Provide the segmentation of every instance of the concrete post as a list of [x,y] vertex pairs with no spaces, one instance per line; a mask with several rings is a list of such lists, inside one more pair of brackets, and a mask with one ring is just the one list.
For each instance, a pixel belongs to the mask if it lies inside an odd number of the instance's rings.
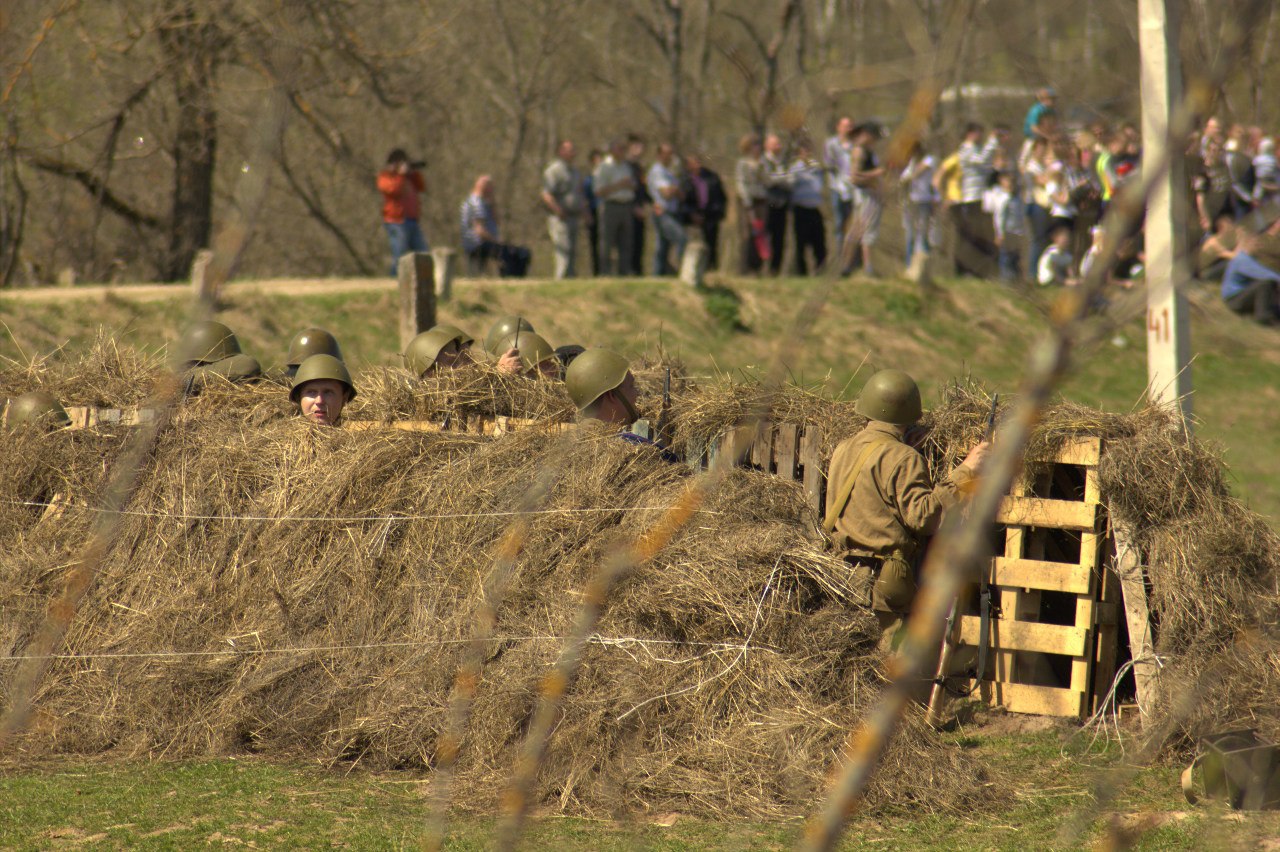
[[692,287],[699,288],[703,286],[707,262],[708,248],[704,241],[698,240],[687,244],[682,256],[680,271],[680,280]]
[[431,251],[434,268],[434,275],[435,297],[437,302],[445,302],[451,300],[453,280],[456,274],[457,254],[455,250],[450,248],[436,248]]
[[399,308],[400,320],[399,325],[402,351],[416,335],[436,325],[435,288],[433,262],[430,253],[408,253],[401,256],[398,262]]
[[1145,224],[1146,275],[1148,291],[1147,333],[1148,353],[1148,392],[1153,402],[1177,410],[1188,429],[1193,389],[1190,368],[1190,317],[1184,286],[1189,279],[1186,266],[1187,244],[1187,185],[1184,160],[1178,147],[1182,140],[1169,138],[1171,115],[1182,99],[1179,42],[1179,0],[1139,0],[1139,34],[1142,73],[1141,80],[1143,160],[1149,163],[1169,163],[1151,193]]

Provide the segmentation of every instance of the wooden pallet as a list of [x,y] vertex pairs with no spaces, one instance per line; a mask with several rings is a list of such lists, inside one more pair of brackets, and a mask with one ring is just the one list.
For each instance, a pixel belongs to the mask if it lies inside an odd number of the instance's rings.
[[696,470],[710,467],[724,452],[740,456],[740,464],[802,482],[806,501],[819,519],[823,517],[826,481],[826,472],[820,455],[821,433],[819,426],[765,423],[756,432],[744,427],[728,431],[709,442],[700,440],[688,442],[683,449],[688,464]]
[[[1002,504],[996,518],[1003,531],[1003,553],[993,557],[987,577],[997,609],[991,616],[987,676],[976,688],[983,699],[1014,712],[1079,718],[1093,712],[1095,697],[1105,696],[1115,672],[1118,582],[1099,566],[1106,542],[1105,515],[1100,504],[1097,467],[1101,453],[1101,440],[1088,437],[1067,443],[1050,459],[1037,460],[1048,466],[1030,485],[1019,481]],[[955,625],[953,639],[975,656],[981,628],[976,584],[967,594],[968,606]]]

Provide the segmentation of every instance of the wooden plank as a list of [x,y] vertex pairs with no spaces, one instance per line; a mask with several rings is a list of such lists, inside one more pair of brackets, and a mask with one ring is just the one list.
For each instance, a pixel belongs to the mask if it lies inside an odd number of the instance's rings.
[[1101,599],[1095,608],[1096,646],[1092,696],[1090,710],[1096,713],[1109,691],[1115,676],[1118,653],[1118,600],[1120,596],[1119,577],[1112,571],[1105,571],[1101,578],[1099,593]]
[[753,441],[750,456],[750,463],[765,472],[771,472],[772,466],[772,442],[773,432],[772,425],[768,423],[762,423]]
[[[1089,629],[1072,625],[1059,625],[1000,618],[991,620],[991,634],[989,638],[992,647],[1005,652],[1014,651],[1028,651],[1073,656],[1083,656],[1089,643]],[[980,634],[980,617],[967,615],[961,617],[961,640],[963,644],[977,646]]]
[[1112,529],[1116,547],[1116,571],[1118,575],[1124,604],[1138,703],[1144,719],[1150,718],[1156,695],[1158,668],[1155,658],[1154,644],[1142,562],[1131,533],[1127,528],[1117,525]]
[[997,523],[1053,529],[1092,531],[1097,527],[1098,505],[1084,502],[1067,501],[1011,495],[1004,498],[998,511],[996,519]]
[[807,502],[819,519],[823,518],[824,503],[825,473],[821,464],[819,450],[821,443],[821,433],[817,426],[809,423],[801,433],[799,442],[800,450],[800,463],[803,469],[803,482]]
[[1068,464],[1087,466],[1097,466],[1100,460],[1102,443],[1100,439],[1095,437],[1070,439],[1048,457],[1035,456],[1027,459],[1034,462]]
[[707,441],[702,438],[689,438],[686,443],[685,457],[688,464],[694,472],[700,471],[707,466]]
[[795,424],[779,424],[776,429],[775,437],[773,442],[777,476],[790,480],[796,479],[799,432]]
[[1091,691],[1093,666],[1095,652],[1093,639],[1095,611],[1095,602],[1090,594],[1077,596],[1075,622],[1077,627],[1085,629],[1086,633],[1085,647],[1079,656],[1072,660],[1070,688],[1087,694]]
[[1091,592],[1092,576],[1091,571],[1078,565],[1038,560],[1003,557],[995,557],[988,581],[993,585],[1079,594],[1087,594]]
[[1012,683],[998,684],[1001,695],[1000,704],[1011,712],[1060,717],[1079,717],[1083,715],[1086,693],[1068,689]]

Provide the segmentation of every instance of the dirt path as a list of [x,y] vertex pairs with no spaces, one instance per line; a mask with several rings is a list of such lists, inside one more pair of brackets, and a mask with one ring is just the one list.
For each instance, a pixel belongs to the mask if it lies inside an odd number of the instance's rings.
[[[190,293],[190,285],[183,283],[159,284],[85,285],[68,287],[50,286],[0,290],[0,302],[7,300],[30,302],[44,302],[112,297],[140,301],[150,301],[184,297]],[[230,282],[224,293],[264,293],[289,296],[334,293],[391,291],[396,288],[396,281],[390,278],[360,279],[305,279],[288,278]],[[542,279],[454,279],[455,286],[482,282],[489,285],[542,283]]]

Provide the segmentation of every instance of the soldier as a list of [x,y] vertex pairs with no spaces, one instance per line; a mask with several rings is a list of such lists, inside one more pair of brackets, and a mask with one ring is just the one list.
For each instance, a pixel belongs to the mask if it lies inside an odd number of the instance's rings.
[[937,531],[945,510],[960,501],[963,487],[975,476],[990,443],[983,440],[942,483],[932,484],[924,458],[903,440],[907,431],[922,415],[921,397],[914,379],[899,370],[883,370],[872,376],[859,397],[855,410],[870,420],[859,434],[840,443],[834,452],[828,473],[824,528],[870,592],[869,599],[883,630],[882,648],[888,650],[895,645],[916,591],[915,567],[925,538]]
[[473,339],[454,326],[437,326],[418,335],[410,342],[404,353],[406,368],[420,378],[424,378],[437,368],[451,369],[472,363],[469,346]]
[[5,422],[10,429],[23,428],[31,424],[35,424],[48,431],[69,426],[71,421],[64,407],[51,395],[43,391],[30,391],[10,400],[7,406]]
[[340,360],[344,360],[338,340],[328,331],[314,326],[301,331],[293,337],[289,347],[286,362],[285,376],[290,382],[294,378],[301,363],[313,354],[328,354]]
[[504,353],[496,365],[500,372],[555,379],[561,378],[561,367],[554,348],[541,336],[531,331],[521,331],[507,336],[497,343],[496,350]]
[[500,319],[492,325],[486,336],[484,347],[484,354],[504,372],[518,372],[520,368],[519,354],[508,350],[497,349],[503,340],[514,333],[518,328],[523,332],[533,332],[534,328],[527,320],[517,316],[507,316]]
[[298,368],[290,393],[290,400],[299,405],[302,416],[311,422],[324,425],[336,425],[346,404],[357,395],[349,372],[343,362],[328,354],[318,354],[308,357]]
[[250,356],[243,354],[237,337],[231,329],[222,323],[214,321],[201,321],[187,328],[178,342],[175,360],[179,371],[190,371],[190,381],[193,387],[198,386],[208,374],[217,374],[231,382],[242,383],[251,381],[261,377],[261,368],[258,362]]
[[574,358],[566,372],[565,381],[570,398],[578,409],[580,418],[597,420],[619,429],[619,437],[628,442],[653,447],[660,451],[664,460],[676,464],[680,460],[659,443],[627,430],[641,416],[636,406],[637,396],[636,382],[626,359],[614,352],[603,349],[589,349]]

